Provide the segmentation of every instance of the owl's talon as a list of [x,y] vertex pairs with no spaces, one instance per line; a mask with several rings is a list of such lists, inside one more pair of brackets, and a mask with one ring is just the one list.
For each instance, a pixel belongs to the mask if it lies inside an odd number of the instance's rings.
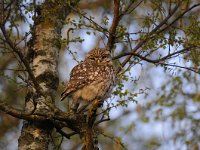
[[88,104],[86,105],[84,105],[80,107],[77,111],[77,113],[86,112],[88,110],[86,108],[90,105]]

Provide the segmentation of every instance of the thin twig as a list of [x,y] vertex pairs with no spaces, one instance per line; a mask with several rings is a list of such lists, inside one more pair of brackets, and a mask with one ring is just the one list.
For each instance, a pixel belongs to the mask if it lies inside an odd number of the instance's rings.
[[185,48],[181,50],[175,52],[167,55],[163,57],[158,59],[153,59],[155,60],[147,58],[146,57],[134,52],[129,52],[120,54],[114,57],[113,56],[113,60],[118,59],[120,58],[128,55],[135,56],[141,59],[151,63],[157,63],[162,61],[166,61],[164,60],[168,59],[177,54],[179,54],[187,52],[191,50],[191,48],[195,48],[193,47],[187,47],[189,48]]
[[[144,43],[145,43],[151,39],[150,37],[154,34],[155,34],[157,30],[158,30],[171,18],[178,9],[180,7],[181,1],[174,7],[174,8],[168,16],[158,25],[149,33],[145,39],[140,39],[139,43],[130,51],[135,52],[142,47]],[[118,73],[121,71],[122,67],[124,67],[129,61],[132,56],[130,55],[128,56],[127,56],[125,60],[122,62],[121,67],[120,66],[117,70],[117,74]]]
[[94,123],[96,124],[93,125],[97,125],[103,122],[110,121],[110,118],[104,118],[106,119],[102,119]]
[[41,94],[43,93],[41,88],[36,79],[31,69],[29,64],[25,58],[24,57],[21,51],[23,51],[20,48],[15,45],[14,44],[7,34],[7,33],[4,26],[2,24],[0,27],[3,34],[5,38],[7,43],[16,54],[17,54],[24,65],[30,77],[30,78],[32,81],[37,92]]
[[77,134],[76,132],[69,133],[69,134],[64,132],[61,128],[55,127],[58,132],[63,136],[68,139],[72,138],[70,137]]
[[4,70],[15,71],[28,71],[24,69],[15,69],[7,68],[3,68],[5,69],[0,69],[0,70]]
[[81,12],[77,9],[71,6],[69,6],[71,9],[80,15],[84,18],[86,19],[93,24],[98,28],[102,30],[102,32],[106,35],[104,36],[108,36],[105,34],[110,32],[105,28],[104,28],[100,25],[98,24],[90,18],[85,15],[85,14]]
[[157,32],[157,34],[161,33],[170,27],[181,18],[188,12],[197,7],[200,6],[200,3],[198,3],[194,5],[193,6],[186,10],[173,20],[171,23],[167,24],[167,26]]
[[200,74],[200,73],[196,68],[192,68],[181,66],[174,64],[163,63],[159,63],[160,65],[167,66],[175,67],[188,70],[198,74]]
[[124,15],[132,13],[144,0],[142,0],[136,4],[133,8],[131,8],[133,5],[135,1],[131,2],[130,3],[127,7],[123,12],[123,14],[122,12],[119,16],[121,19]]

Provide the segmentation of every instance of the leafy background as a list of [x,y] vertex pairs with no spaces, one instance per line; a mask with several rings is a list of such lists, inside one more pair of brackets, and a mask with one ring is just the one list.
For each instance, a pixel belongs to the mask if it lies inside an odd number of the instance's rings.
[[[101,111],[108,117],[108,113],[111,120],[100,125],[100,149],[134,149],[139,150],[150,149],[176,149],[185,150],[187,149],[198,150],[200,146],[200,83],[199,69],[200,59],[200,19],[198,14],[200,13],[200,7],[196,7],[177,20],[176,22],[163,32],[149,33],[168,15],[169,11],[175,7],[178,1],[174,0],[168,1],[160,1],[158,0],[146,1],[121,0],[121,11],[126,10],[131,2],[135,2],[126,13],[127,13],[121,20],[117,29],[117,42],[114,48],[113,57],[123,53],[130,52],[130,49],[135,47],[139,41],[148,39],[148,42],[144,43],[140,50],[140,54],[150,59],[155,60],[172,52],[191,46],[192,48],[190,53],[178,54],[164,62],[158,63],[149,62],[134,56],[130,60],[118,75],[118,82],[113,92],[113,96],[105,102]],[[59,44],[61,47],[59,58],[59,66],[58,70],[60,78],[60,84],[58,92],[55,95],[57,105],[65,111],[67,103],[59,101],[61,91],[64,87],[64,82],[68,81],[70,71],[79,61],[83,60],[86,53],[94,47],[105,47],[105,43],[107,42],[108,30],[111,25],[113,14],[113,5],[112,1],[98,0],[82,0],[77,8],[73,8],[71,15],[66,18],[64,27],[62,31],[62,40],[58,40],[55,44]],[[0,98],[16,107],[23,108],[25,95],[28,85],[22,80],[27,79],[27,75],[15,54],[10,49],[5,43],[0,32]],[[24,47],[28,44],[31,37],[30,29],[33,25],[34,9],[33,1],[19,0],[21,1],[6,1],[6,5],[13,8],[11,14],[7,27],[10,31],[10,36],[20,47]],[[22,121],[0,112],[0,149],[5,149],[12,150],[17,149],[17,141],[22,125]],[[64,139],[56,133],[51,134],[56,145],[55,149],[65,148],[70,146],[70,149],[76,149],[80,148],[79,136],[75,136],[70,140]],[[199,0],[185,0],[180,4],[179,8],[169,22],[194,5],[199,4]],[[117,68],[125,57],[113,60]],[[37,5],[41,4],[44,1],[37,1]],[[28,50],[24,49],[23,53],[26,54]],[[186,68],[192,68],[192,71]]]

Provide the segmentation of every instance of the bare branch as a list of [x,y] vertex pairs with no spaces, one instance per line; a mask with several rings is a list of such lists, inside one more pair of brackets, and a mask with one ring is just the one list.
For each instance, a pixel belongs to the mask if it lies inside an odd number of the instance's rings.
[[[47,121],[47,120],[52,122],[55,123],[59,121],[63,122],[59,124],[61,124],[66,122],[68,124],[69,121],[69,124],[75,120],[73,118],[74,114],[68,113],[63,112],[55,106],[53,111],[51,112],[47,113],[43,113],[29,112],[28,113],[23,110],[17,109],[9,105],[2,101],[0,101],[0,110],[5,113],[10,115],[19,119],[22,119],[30,121]],[[73,127],[71,127],[71,129],[75,131],[77,130]],[[69,126],[67,125],[66,125],[67,127]],[[53,112],[53,115],[52,113]],[[78,114],[77,115],[78,117]]]
[[0,3],[0,24],[2,24],[4,20],[4,0],[1,0]]
[[42,121],[46,120],[46,117],[35,115],[31,115],[30,113],[26,113],[25,111],[14,108],[11,106],[2,101],[0,101],[0,110],[4,112],[5,113],[17,118],[22,119],[33,121]]
[[[127,7],[119,16],[121,19],[124,15],[129,14],[135,10],[144,0],[140,0],[133,8],[133,5],[135,1],[130,2],[130,3]],[[132,8],[131,9],[131,7],[132,7]]]
[[187,47],[189,48],[185,48],[181,50],[175,52],[167,55],[161,58],[152,60],[153,59],[146,58],[146,57],[139,54],[135,52],[129,52],[120,54],[117,56],[113,57],[114,60],[128,55],[135,56],[141,59],[151,63],[158,63],[162,61],[164,61],[171,58],[173,56],[177,54],[179,54],[184,53],[189,51],[193,48],[195,47]]
[[120,20],[119,15],[120,0],[114,0],[114,17],[112,23],[112,24],[109,31],[110,31],[109,33],[108,44],[107,42],[107,47],[110,51],[112,49],[115,41],[116,35],[115,37],[116,30]]
[[176,55],[188,52],[193,48],[196,48],[194,47],[187,47],[189,48],[185,48],[181,50],[175,52],[167,55],[161,58],[157,59],[150,59],[145,56],[143,56],[137,53],[133,52],[124,53],[117,56],[112,59],[116,59],[129,55],[134,56],[140,58],[140,59],[150,63],[152,63],[156,65],[160,65],[169,66],[181,68],[189,70],[194,72],[200,74],[194,67],[194,69],[192,68],[181,66],[180,66],[173,64],[164,63],[164,61],[165,61],[171,58]]
[[68,134],[64,132],[61,128],[55,127],[57,131],[58,132],[63,136],[68,139],[70,139],[70,137],[77,134],[78,133],[74,132]]
[[24,69],[15,69],[7,68],[3,68],[5,69],[0,69],[0,70],[4,70],[15,71],[28,71]]
[[97,125],[103,122],[110,121],[110,118],[106,118],[104,119],[100,119],[99,121],[95,122],[95,125]]
[[159,63],[160,65],[167,66],[175,67],[188,70],[198,74],[200,74],[200,72],[195,68],[193,68],[181,66],[174,64],[163,63]]

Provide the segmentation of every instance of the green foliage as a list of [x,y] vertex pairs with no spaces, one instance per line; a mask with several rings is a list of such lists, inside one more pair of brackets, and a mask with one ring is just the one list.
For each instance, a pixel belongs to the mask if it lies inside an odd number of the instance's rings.
[[[117,76],[117,84],[113,92],[114,98],[107,100],[106,105],[99,113],[110,118],[110,113],[114,112],[116,119],[111,117],[111,121],[101,125],[103,131],[111,133],[119,138],[110,135],[109,138],[114,141],[112,144],[126,149],[126,145],[130,149],[135,141],[134,146],[140,145],[143,149],[162,149],[163,143],[156,135],[151,137],[146,133],[147,141],[143,138],[143,133],[140,125],[144,124],[149,127],[149,131],[154,132],[152,129],[152,122],[156,125],[161,122],[170,124],[172,128],[176,128],[177,131],[172,131],[164,128],[162,132],[171,132],[171,136],[166,138],[166,140],[175,144],[182,142],[189,149],[194,149],[190,145],[194,145],[200,141],[199,134],[199,108],[200,96],[199,91],[200,57],[200,24],[198,12],[199,6],[191,10],[179,18],[180,14],[199,2],[197,0],[191,1],[183,0],[174,14],[171,14],[174,7],[180,2],[177,0],[166,1],[154,0],[145,0],[139,4],[140,1],[132,0],[124,0],[120,2],[120,10],[121,19],[116,29],[115,38],[115,43],[113,51],[114,56],[130,52],[142,42],[141,46],[133,52],[151,60],[156,60],[185,48],[193,47],[187,51],[179,53],[157,63],[147,61],[134,55],[124,67],[123,63],[127,55],[115,61],[122,70]],[[67,51],[67,54],[72,55],[72,59],[79,62],[80,54],[75,50],[81,50],[83,46],[87,48],[84,37],[96,37],[97,41],[90,39],[93,47],[105,47],[113,17],[113,3],[101,4],[101,1],[88,1],[80,3],[80,7],[72,7],[75,1],[50,0],[43,15],[40,21],[44,21],[48,19],[60,26],[64,25],[63,32],[63,38],[58,38],[53,41],[55,46]],[[23,49],[23,54],[26,54],[27,43],[31,37],[34,24],[29,23],[35,19],[40,12],[41,6],[44,6],[42,2],[34,3],[34,1],[29,1],[14,1],[10,5],[11,11],[7,21],[6,28],[9,37],[14,42],[14,46],[18,46]],[[21,71],[13,71],[16,69],[22,69],[17,65],[11,65],[21,63],[15,53],[12,52],[4,37],[0,31],[0,51],[2,54],[1,58],[9,58],[11,54],[16,57],[7,61],[0,59],[0,66],[1,71],[0,78],[1,97],[15,104],[24,99],[26,87],[31,85],[30,83],[26,84],[19,79],[17,75],[22,75]],[[53,135],[55,139],[55,149],[60,149],[60,145],[63,137],[57,134]],[[63,13],[71,9],[71,14],[67,18],[63,19]],[[187,129],[177,126],[187,122]],[[173,15],[163,24],[161,24],[169,14]],[[110,146],[111,144],[105,140],[100,144]],[[68,6],[68,10],[59,10],[64,5]],[[77,138],[69,140],[77,145]],[[137,134],[138,130],[142,135],[141,141]],[[44,44],[49,44],[50,40],[46,40]],[[174,67],[172,65],[180,66],[183,68]],[[7,68],[15,69],[7,71]],[[24,31],[28,27],[28,32]],[[194,74],[195,70],[199,74]],[[24,72],[22,76],[27,76]],[[4,12],[7,15],[9,11]],[[159,67],[163,69],[154,69]],[[10,74],[6,76],[5,72]],[[6,5],[10,2],[6,1]],[[64,64],[63,68],[67,68]],[[125,141],[124,138],[129,140]],[[138,78],[137,80],[132,78]]]
[[146,145],[146,147],[149,149],[147,150],[152,150],[156,149],[161,145],[159,139],[158,140],[155,136],[155,138],[150,139]]
[[185,105],[178,107],[173,111],[171,115],[173,117],[171,118],[175,120],[178,119],[183,120],[187,114],[186,113],[185,106],[183,106]]
[[103,21],[102,21],[104,25],[106,25],[107,26],[109,22],[109,20],[108,16],[104,16]]
[[189,25],[186,27],[185,32],[187,36],[188,44],[200,46],[200,35],[199,37],[200,29],[200,22],[197,17],[198,16],[191,15],[189,18]]

